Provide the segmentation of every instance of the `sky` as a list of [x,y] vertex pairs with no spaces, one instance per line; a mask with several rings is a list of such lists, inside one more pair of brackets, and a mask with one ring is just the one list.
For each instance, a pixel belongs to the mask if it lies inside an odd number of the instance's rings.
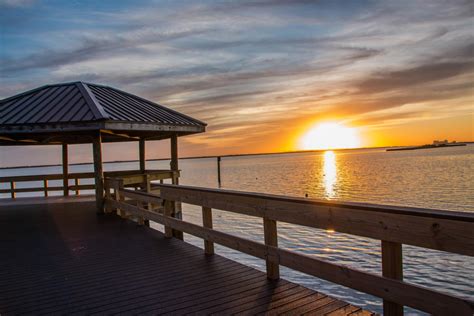
[[[357,130],[361,147],[426,144],[436,139],[467,141],[474,139],[474,1],[403,1],[311,1],[305,0],[180,1],[83,1],[0,0],[0,99],[45,84],[79,80],[109,85],[144,97],[206,122],[208,126],[206,133],[180,138],[180,156],[192,156],[299,150],[302,137],[320,122],[335,122]],[[2,147],[0,157],[0,166],[58,162],[59,148],[22,148]],[[136,159],[136,144],[105,145],[106,156],[111,161],[119,154],[122,159]],[[147,145],[147,158],[164,157],[169,154],[167,141]],[[89,146],[78,146],[72,162],[90,160]]]

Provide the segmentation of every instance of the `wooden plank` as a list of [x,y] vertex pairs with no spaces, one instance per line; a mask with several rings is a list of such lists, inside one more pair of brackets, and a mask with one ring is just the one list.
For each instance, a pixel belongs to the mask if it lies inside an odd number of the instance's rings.
[[341,265],[334,264],[302,254],[295,253],[287,250],[274,248],[269,247],[269,253],[273,252],[274,256],[278,255],[280,260],[280,264],[304,273],[308,274],[382,298],[391,301],[431,313],[453,312],[459,315],[468,315],[474,311],[474,307],[473,302],[431,290],[431,289],[383,277],[377,275]]
[[[281,315],[287,312],[304,305],[314,302],[323,298],[327,297],[326,295],[319,293],[314,293],[314,291],[311,295],[307,296],[305,296],[297,300],[276,308],[274,308],[265,312],[265,314],[269,316],[272,315]],[[252,310],[248,313],[253,313],[254,311]]]
[[123,196],[131,199],[135,199],[140,200],[146,203],[151,203],[159,205],[163,204],[163,199],[162,199],[157,195],[152,194],[138,191],[134,191],[126,189],[127,190],[122,190],[121,193]]
[[298,294],[306,289],[291,283],[288,283],[283,285],[272,288],[265,291],[260,290],[253,293],[244,292],[242,296],[229,302],[203,311],[202,313],[219,315],[223,314],[228,315],[234,315],[259,306],[264,305],[271,307],[272,302],[284,299],[293,295]]
[[104,201],[103,194],[104,196],[103,178],[104,180],[102,161],[102,156],[101,135],[99,131],[93,140],[93,159],[94,163],[95,183],[96,204],[98,213],[104,213],[103,207]]
[[[0,183],[13,181],[16,182],[28,182],[48,180],[62,180],[64,175],[60,174],[44,174],[46,175],[42,175],[20,176],[16,176],[0,177]],[[94,177],[94,173],[88,172],[86,173],[70,173],[68,176],[69,179],[78,178],[92,178]]]
[[95,188],[95,184],[79,184],[77,185],[73,185],[69,187],[71,190],[76,191],[77,194],[75,195],[80,195],[77,193],[81,190],[94,190]]
[[[335,301],[335,299],[331,297],[327,296],[323,297],[303,305],[297,307],[292,310],[286,312],[279,315],[303,315],[307,313],[310,313],[311,311],[316,309],[327,305],[330,304]],[[312,314],[319,315],[321,314],[315,313]]]
[[[15,187],[13,191],[10,189],[2,189],[1,188],[0,193],[12,193],[10,192],[17,193],[36,192],[44,192],[44,187],[26,188],[17,188]],[[56,186],[52,187],[48,186],[48,191],[62,191],[64,187],[60,186]]]
[[327,315],[327,314],[343,308],[349,305],[348,303],[340,300],[334,300],[333,302],[312,310],[305,314],[308,315],[312,315],[316,314],[323,315]]
[[62,145],[62,168],[63,174],[62,172],[63,186],[63,195],[68,197],[69,193],[68,173],[68,145],[64,143]]
[[[205,227],[211,229],[213,228],[212,212],[212,208],[202,207],[202,211],[203,227]],[[206,255],[210,255],[214,254],[214,243],[208,240],[204,240],[204,247]]]
[[472,302],[449,295],[433,291],[427,288],[380,276],[341,265],[330,263],[320,259],[282,249],[269,246],[221,232],[151,212],[121,202],[119,207],[123,207],[132,213],[136,213],[167,226],[225,246],[263,259],[268,259],[276,263],[278,257],[280,264],[304,273],[311,275],[342,285],[395,302],[432,313],[454,313],[458,315],[471,315],[474,310],[474,306]]
[[[48,184],[47,188],[43,187],[45,186],[39,187],[15,188],[14,191],[16,193],[39,192],[52,191],[63,191],[63,186],[49,186]],[[96,187],[92,184],[90,185],[79,185],[78,187],[74,186],[70,186],[70,189],[74,190],[78,189],[83,190],[92,190]],[[0,193],[11,193],[11,189],[10,188],[8,189],[0,189]]]
[[[382,254],[382,275],[388,278],[399,280],[403,280],[403,263],[402,246],[401,244],[382,240],[381,242]],[[401,316],[404,314],[403,305],[398,304],[384,299],[383,304],[384,316]]]
[[397,207],[377,205],[363,205],[276,196],[272,195],[182,186],[161,185],[161,194],[163,198],[252,216],[263,217],[278,221],[322,229],[330,229],[340,232],[372,238],[462,254],[474,256],[474,240],[471,236],[474,229],[474,214],[463,212],[457,212]]
[[[275,220],[267,219],[269,218],[264,218],[263,220],[265,245],[269,246],[278,247],[277,224]],[[279,270],[278,258],[269,258],[267,254],[266,263],[267,278],[274,280],[279,279],[280,275]]]
[[308,297],[312,297],[315,298],[314,291],[305,288],[298,286],[277,294],[275,296],[273,292],[271,296],[259,301],[257,299],[249,304],[232,309],[226,312],[241,314],[252,315],[256,315],[261,313],[270,314],[275,310],[292,304],[301,300]]
[[361,310],[360,308],[352,305],[347,305],[345,306],[327,314],[327,316],[345,316],[357,311]]

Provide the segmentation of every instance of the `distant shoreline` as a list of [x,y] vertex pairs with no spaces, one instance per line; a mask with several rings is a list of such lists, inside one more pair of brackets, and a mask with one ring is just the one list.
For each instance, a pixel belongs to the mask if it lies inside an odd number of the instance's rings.
[[[382,146],[378,147],[370,147],[352,148],[330,149],[306,150],[302,150],[279,152],[253,153],[234,154],[220,155],[206,155],[202,156],[180,157],[179,160],[196,159],[204,159],[221,157],[222,158],[236,157],[249,156],[257,156],[287,154],[311,153],[315,153],[327,151],[352,151],[356,150],[379,149],[399,148],[407,146]],[[4,167],[0,167],[0,170],[11,169],[36,168],[50,167],[54,167],[61,166],[61,164],[47,164],[43,165],[30,165],[22,166]],[[126,163],[133,162],[138,162],[138,158],[133,160],[126,160],[104,161],[104,164]],[[156,158],[145,160],[148,161],[163,161],[170,160],[170,158]],[[87,165],[92,164],[92,162],[83,162],[81,163],[77,163],[69,164],[70,166]],[[470,141],[466,142],[460,142],[458,143],[473,144],[474,141]]]

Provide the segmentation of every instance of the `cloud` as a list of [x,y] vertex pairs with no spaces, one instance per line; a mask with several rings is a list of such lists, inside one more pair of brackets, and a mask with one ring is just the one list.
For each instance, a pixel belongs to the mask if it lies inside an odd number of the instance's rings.
[[[264,136],[273,140],[277,134],[291,133],[296,124],[323,119],[342,119],[359,124],[401,124],[418,117],[447,116],[447,108],[461,116],[469,111],[463,104],[472,98],[473,62],[472,1],[382,1],[378,2],[249,0],[245,1],[217,1],[184,4],[180,2],[146,3],[139,7],[113,5],[105,8],[78,12],[66,6],[54,9],[54,14],[38,11],[39,19],[23,19],[30,29],[13,29],[3,40],[6,44],[2,53],[0,95],[5,96],[46,83],[79,80],[108,84],[153,100],[208,122],[210,135],[188,138],[211,150],[216,139],[240,140],[242,148]],[[81,22],[69,23],[67,18],[72,16]],[[256,126],[239,130],[239,126]],[[12,19],[16,16],[3,13]]]
[[33,5],[36,1],[34,0],[0,0],[0,8],[20,8],[29,7]]
[[74,64],[83,61],[101,57],[105,55],[112,56],[122,54],[129,49],[139,49],[140,45],[174,40],[188,36],[199,34],[205,32],[205,30],[180,30],[166,31],[156,30],[152,28],[146,28],[115,35],[109,34],[101,36],[92,36],[82,39],[76,49],[68,50],[46,51],[34,54],[18,60],[6,60],[0,67],[2,74],[8,76],[14,76],[21,72],[44,68],[56,68],[65,65]]

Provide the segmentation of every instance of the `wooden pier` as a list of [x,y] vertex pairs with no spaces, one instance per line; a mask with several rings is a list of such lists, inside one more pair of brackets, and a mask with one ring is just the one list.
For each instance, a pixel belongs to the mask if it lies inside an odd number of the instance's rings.
[[284,280],[269,280],[264,273],[217,255],[205,255],[203,250],[175,238],[167,238],[158,231],[114,215],[96,215],[95,197],[67,197],[30,198],[0,201],[0,247],[2,254],[0,265],[0,315],[35,314],[108,314],[116,313],[133,314],[226,314],[235,313],[252,314],[264,312],[271,314],[287,314],[370,315],[371,313],[344,302]]
[[[382,298],[384,315],[403,316],[404,306],[439,315],[474,315],[474,302],[436,290],[403,281],[403,244],[474,257],[474,213],[350,203],[343,203],[179,185],[178,137],[205,132],[206,123],[118,89],[84,82],[71,82],[40,87],[0,101],[3,116],[0,122],[0,146],[57,145],[62,146],[62,174],[53,174],[0,177],[0,194],[8,194],[11,200],[0,199],[0,315],[21,314],[187,314],[329,314],[338,315],[371,313],[344,302],[280,279],[279,267],[284,266],[300,272]],[[381,273],[367,272],[278,247],[278,223],[286,223],[360,236],[381,241]],[[213,229],[212,209],[251,216],[262,222],[265,240],[258,242]],[[139,170],[103,172],[102,142],[138,142]],[[151,170],[146,167],[146,141],[170,139],[170,170]],[[69,173],[68,144],[92,144],[93,173]],[[214,242],[266,261],[266,274],[214,254]],[[184,203],[202,207],[203,225],[182,221],[182,207]],[[182,241],[184,232],[203,239],[204,251]],[[164,235],[148,227],[150,221],[164,225]],[[22,200],[21,194],[39,194],[44,197]],[[96,191],[91,198],[80,196],[86,190]],[[62,192],[63,197],[52,197],[52,192]]]

